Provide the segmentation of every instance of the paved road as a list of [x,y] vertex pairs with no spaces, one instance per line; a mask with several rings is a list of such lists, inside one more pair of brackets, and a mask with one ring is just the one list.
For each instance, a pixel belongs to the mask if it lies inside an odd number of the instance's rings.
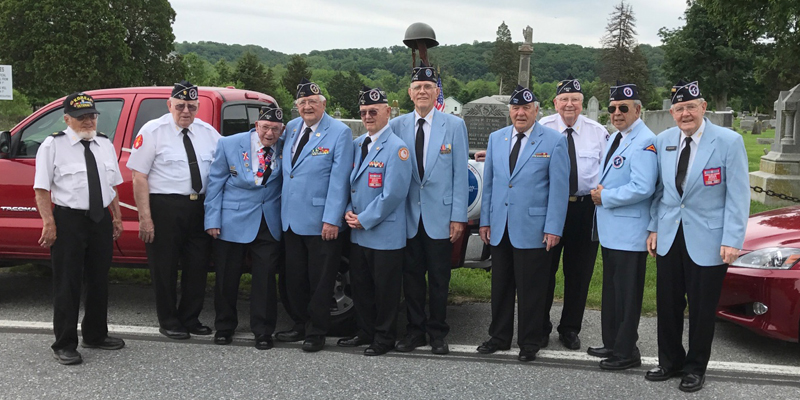
[[[362,349],[338,349],[332,337],[325,352],[305,355],[296,344],[279,344],[274,350],[259,352],[252,348],[252,338],[246,326],[241,327],[232,346],[214,346],[208,336],[183,342],[170,341],[157,334],[152,292],[148,286],[112,285],[110,292],[110,328],[127,341],[127,348],[115,352],[83,349],[84,365],[66,368],[52,361],[50,353],[52,313],[49,278],[26,274],[0,273],[0,399],[79,398],[233,398],[437,398],[479,399],[512,398],[792,398],[800,398],[800,345],[766,339],[729,323],[719,323],[705,390],[688,397],[677,390],[678,379],[663,383],[646,382],[642,376],[656,361],[655,318],[642,319],[639,344],[645,363],[641,368],[617,373],[599,371],[596,359],[585,355],[586,346],[600,344],[599,312],[588,310],[582,334],[583,351],[567,351],[558,344],[556,334],[552,335],[550,347],[540,352],[538,361],[525,365],[517,361],[515,349],[491,356],[480,356],[473,350],[485,337],[490,317],[488,304],[468,304],[449,307],[451,355],[434,357],[422,349],[408,355],[397,353],[375,358],[361,356]],[[212,299],[209,295],[201,319],[209,325],[213,320]],[[246,321],[247,300],[240,301],[241,321]],[[281,313],[279,329],[288,325],[288,319]],[[553,309],[554,320],[561,308]]]

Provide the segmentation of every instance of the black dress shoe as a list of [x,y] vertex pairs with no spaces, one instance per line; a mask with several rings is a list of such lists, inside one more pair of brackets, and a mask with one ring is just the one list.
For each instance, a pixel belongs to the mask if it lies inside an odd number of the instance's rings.
[[645,379],[649,381],[665,381],[673,377],[679,376],[683,373],[680,369],[672,370],[668,370],[660,366],[655,368],[648,371],[645,375]]
[[377,356],[384,355],[392,349],[392,346],[386,345],[379,343],[372,343],[364,352],[364,356]]
[[284,342],[295,342],[299,341],[304,340],[305,336],[304,333],[296,330],[289,330],[285,331],[279,332],[275,334],[275,338],[279,341]]
[[84,340],[82,341],[81,346],[85,348],[96,348],[106,350],[115,350],[123,348],[126,345],[123,339],[112,337],[107,336],[98,342],[88,342]]
[[214,340],[213,340],[215,344],[220,345],[227,345],[232,343],[233,339],[232,340],[233,333],[231,332],[226,332],[228,331],[222,332],[218,331],[215,335]]
[[302,350],[306,352],[318,352],[324,348],[325,340],[325,336],[308,336],[305,340],[302,346]]
[[189,333],[195,335],[211,335],[213,332],[211,328],[207,326],[200,324],[199,324],[188,329]]
[[503,345],[493,339],[483,342],[479,347],[478,345],[477,351],[482,354],[490,354],[494,353],[499,350],[510,350],[510,345]]
[[342,338],[337,341],[337,346],[342,347],[356,347],[371,344],[372,340],[367,339],[360,336],[354,336],[346,338]]
[[608,370],[622,370],[641,366],[641,357],[636,357],[624,358],[616,356],[610,356],[612,357],[601,360],[599,364],[601,369]]
[[274,347],[274,343],[271,335],[259,335],[255,337],[255,348],[259,350],[266,350],[270,349]]
[[171,330],[160,328],[159,331],[161,334],[171,339],[178,340],[182,340],[189,339],[190,335],[187,331],[183,330]]
[[581,343],[577,333],[573,332],[568,332],[563,334],[559,334],[559,340],[562,344],[565,347],[572,350],[576,350],[580,349]]
[[54,350],[53,355],[54,359],[58,362],[63,365],[74,365],[82,363],[82,357],[80,353],[75,350],[65,349],[58,350]]
[[427,343],[425,336],[419,335],[415,335],[413,336],[407,336],[397,343],[395,350],[399,352],[410,352],[419,347],[425,346]]
[[449,353],[449,347],[447,343],[446,343],[444,339],[433,339],[430,344],[431,346],[431,353],[439,355],[445,355]]
[[597,347],[590,347],[587,349],[587,353],[592,356],[603,358],[607,358],[612,356],[613,354],[613,349],[609,348],[604,347],[606,346],[599,346]]
[[536,351],[529,349],[521,349],[518,356],[518,360],[522,362],[530,362],[535,360],[537,351]]
[[678,389],[685,392],[694,392],[698,391],[703,388],[705,377],[704,375],[692,374],[684,374]]

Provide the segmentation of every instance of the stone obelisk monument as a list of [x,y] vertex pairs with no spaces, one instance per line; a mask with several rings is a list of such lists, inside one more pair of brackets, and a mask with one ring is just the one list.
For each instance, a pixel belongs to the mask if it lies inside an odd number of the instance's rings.
[[524,39],[524,43],[519,47],[520,61],[518,81],[518,84],[526,88],[530,88],[530,63],[531,55],[533,52],[532,29],[529,25],[523,31]]

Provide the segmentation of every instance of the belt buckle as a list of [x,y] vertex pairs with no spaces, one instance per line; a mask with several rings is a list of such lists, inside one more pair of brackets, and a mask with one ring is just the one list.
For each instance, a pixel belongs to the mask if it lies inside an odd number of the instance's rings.
[[576,202],[578,200],[578,196],[569,196],[569,202]]
[[198,199],[198,194],[194,193],[192,194],[190,194],[189,197],[190,200],[194,201]]

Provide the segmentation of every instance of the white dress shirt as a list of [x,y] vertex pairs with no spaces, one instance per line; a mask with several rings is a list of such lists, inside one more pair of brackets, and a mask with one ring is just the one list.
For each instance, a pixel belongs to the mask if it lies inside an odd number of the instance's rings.
[[414,134],[416,139],[416,134],[418,127],[418,122],[420,118],[424,118],[425,122],[423,125],[424,139],[423,155],[424,153],[423,162],[423,168],[427,168],[427,161],[428,147],[429,145],[432,126],[432,122],[434,113],[433,107],[430,112],[424,117],[419,114],[415,108],[414,115],[415,115],[414,124]]
[[[609,134],[606,128],[594,121],[580,115],[572,127],[577,159],[576,160],[578,171],[578,189],[575,195],[580,196],[588,195],[592,189],[596,188],[598,183],[602,166],[601,161]],[[539,121],[543,126],[554,129],[565,135],[568,127],[558,113],[543,118]]]

